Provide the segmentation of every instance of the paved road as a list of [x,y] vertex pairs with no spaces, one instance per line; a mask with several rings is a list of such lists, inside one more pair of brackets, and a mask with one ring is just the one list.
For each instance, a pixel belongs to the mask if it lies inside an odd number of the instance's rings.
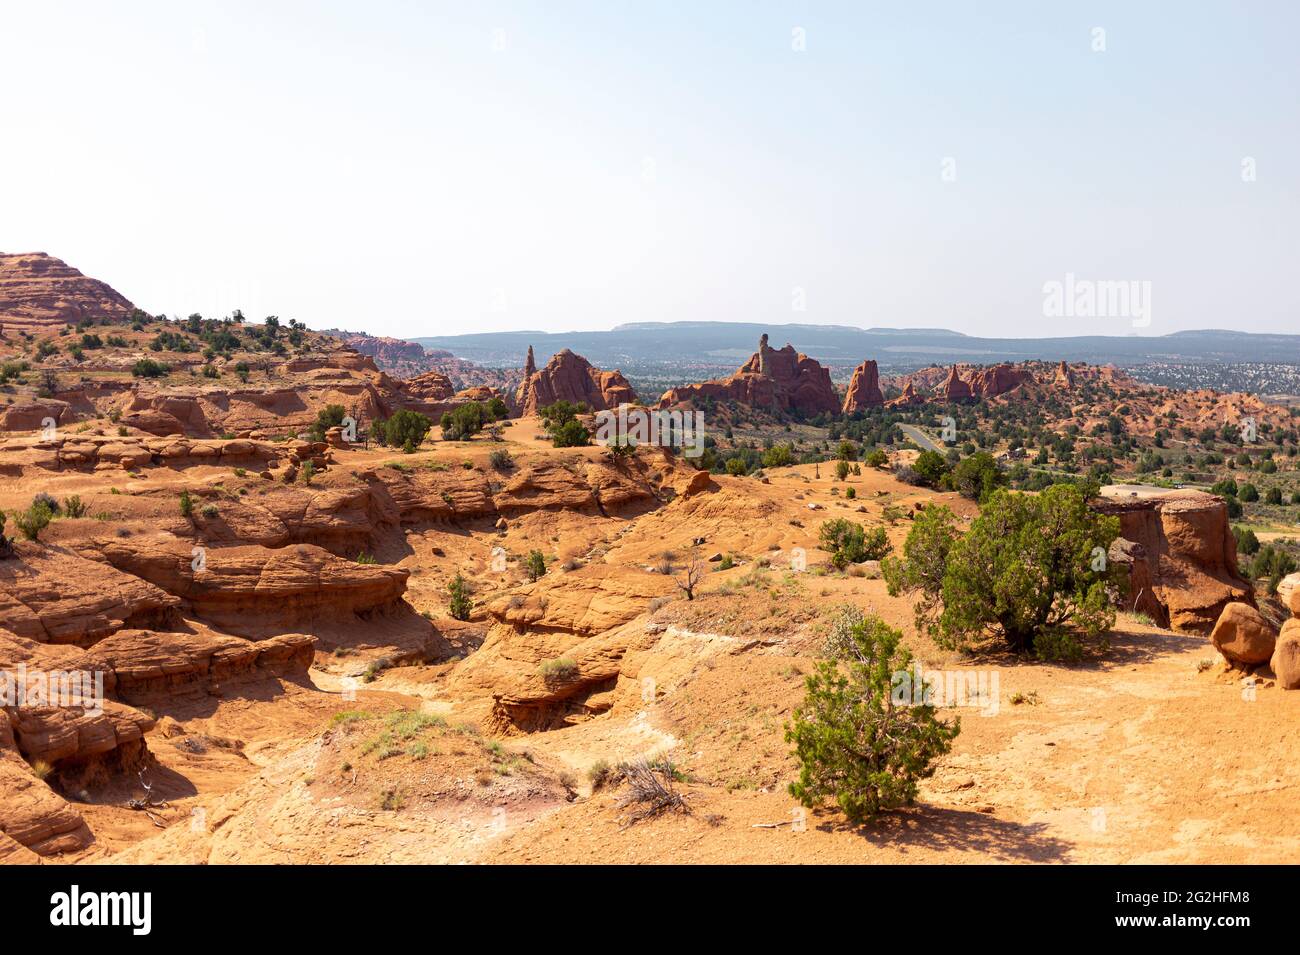
[[903,424],[899,424],[900,430],[909,438],[921,448],[927,450],[931,450],[943,453],[945,450],[944,446],[936,442],[919,429],[914,426]]

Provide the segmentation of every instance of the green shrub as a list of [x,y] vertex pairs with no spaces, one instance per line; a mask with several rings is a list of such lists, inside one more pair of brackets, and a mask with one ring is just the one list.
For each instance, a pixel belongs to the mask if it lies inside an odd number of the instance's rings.
[[536,581],[546,573],[546,565],[545,558],[541,551],[534,549],[528,553],[525,563],[525,569],[531,581]]
[[871,560],[880,560],[888,554],[890,546],[885,529],[878,527],[867,533],[861,525],[843,518],[836,518],[823,523],[819,530],[820,547],[832,554],[832,563],[842,571],[848,564]]
[[949,470],[949,466],[943,455],[935,451],[927,450],[921,452],[912,466],[912,469],[918,477],[918,483],[925,487],[938,488]]
[[898,645],[902,635],[872,616],[851,626],[836,657],[819,662],[805,681],[806,695],[786,729],[785,739],[794,745],[793,754],[800,765],[800,776],[788,789],[807,808],[814,808],[832,798],[854,825],[871,821],[880,813],[914,802],[918,781],[933,774],[933,760],[949,751],[961,725],[955,719],[951,724],[935,719],[933,706],[894,701],[892,675],[909,671],[911,655]]
[[25,510],[14,513],[14,524],[25,538],[31,541],[37,541],[40,532],[48,526],[53,517],[53,511],[43,502],[35,502]]
[[476,434],[480,432],[486,423],[491,420],[490,414],[483,404],[476,402],[470,402],[443,413],[440,422],[443,438],[447,440],[469,440]]
[[142,358],[135,363],[132,369],[132,375],[136,377],[157,378],[166,376],[169,372],[169,366],[164,363],[147,358]]
[[326,433],[331,428],[341,426],[346,414],[344,406],[340,404],[330,404],[318,411],[317,418],[309,430],[313,440],[320,442],[324,441]]
[[562,682],[573,679],[578,675],[579,669],[578,665],[572,660],[564,658],[557,658],[543,661],[539,668],[540,673],[546,682]]
[[401,448],[411,453],[422,444],[432,426],[431,419],[420,413],[402,409],[386,421],[377,422],[374,429],[376,438],[381,444]]
[[762,468],[770,468],[786,467],[795,463],[793,448],[788,444],[782,443],[775,445],[764,452],[761,459]]
[[193,512],[193,500],[188,490],[182,490],[179,500],[179,506],[181,515],[187,519],[191,517]]
[[946,506],[932,504],[923,509],[915,519],[903,546],[902,559],[888,558],[882,562],[882,571],[891,596],[906,594],[915,595],[914,608],[917,630],[935,635],[941,604],[942,589],[949,553],[958,536],[953,512]]
[[472,608],[472,603],[468,585],[461,574],[457,573],[448,586],[449,596],[449,614],[454,619],[464,621],[469,619]]
[[1000,636],[1015,653],[1034,652],[1046,659],[1075,659],[1082,653],[1081,637],[1099,638],[1114,624],[1115,612],[1108,588],[1117,593],[1125,586],[1122,567],[1106,562],[1104,556],[1119,533],[1119,519],[1091,512],[1080,488],[1059,483],[1035,495],[1000,490],[994,493],[966,535],[955,542],[948,553],[942,588],[944,609],[940,619],[940,645],[955,649],[982,635]]
[[998,466],[992,455],[985,451],[980,451],[960,461],[944,480],[945,485],[958,492],[964,497],[980,502],[986,501],[993,492],[1006,483],[1006,476]]
[[553,446],[558,448],[569,447],[582,447],[590,444],[590,431],[578,421],[574,419],[568,421],[551,431]]

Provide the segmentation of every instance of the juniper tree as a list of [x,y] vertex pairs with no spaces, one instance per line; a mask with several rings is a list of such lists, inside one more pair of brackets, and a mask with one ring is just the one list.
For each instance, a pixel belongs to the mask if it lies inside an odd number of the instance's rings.
[[912,655],[900,646],[901,634],[876,617],[860,618],[828,646],[834,655],[820,662],[806,680],[806,696],[786,728],[785,741],[795,744],[793,754],[800,764],[800,775],[788,790],[803,805],[811,809],[833,799],[853,824],[869,822],[879,813],[913,803],[919,781],[934,773],[933,760],[948,752],[960,729],[958,719],[949,724],[936,718],[934,708],[913,699],[894,699],[894,674],[908,672]]

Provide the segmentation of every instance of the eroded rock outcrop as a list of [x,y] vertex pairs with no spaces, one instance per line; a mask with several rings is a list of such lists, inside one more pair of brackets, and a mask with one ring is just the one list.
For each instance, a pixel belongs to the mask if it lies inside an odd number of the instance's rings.
[[631,386],[619,371],[604,371],[593,366],[583,357],[566,348],[554,355],[543,369],[528,371],[529,366],[533,365],[531,346],[525,376],[514,401],[522,415],[536,414],[540,409],[560,400],[585,404],[592,410],[612,410],[623,404],[636,402],[636,396]]
[[124,320],[130,316],[134,308],[129,301],[105,283],[88,277],[61,260],[40,252],[19,254],[0,254],[0,329],[7,334],[12,330],[32,332],[59,328],[85,320],[113,319]]
[[975,398],[984,400],[1000,396],[1024,384],[1035,381],[1032,373],[1026,368],[1008,363],[1003,363],[975,370],[972,375],[969,384],[971,395]]
[[1254,605],[1253,588],[1238,570],[1235,542],[1229,527],[1226,504],[1218,496],[1188,490],[1144,497],[1125,497],[1121,487],[1091,503],[1095,510],[1117,516],[1121,524],[1120,538],[1141,546],[1129,550],[1130,608],[1146,612],[1159,624],[1181,632],[1209,634],[1225,606],[1234,601]]
[[492,723],[501,732],[532,731],[566,725],[607,711],[613,703],[612,694],[629,653],[653,644],[658,639],[633,620],[646,611],[653,599],[676,590],[671,579],[637,570],[600,565],[541,580],[508,597],[497,600],[487,608],[494,623],[483,646],[454,674],[454,683],[461,692],[492,697]]
[[0,562],[0,620],[11,633],[44,643],[88,645],[124,627],[157,625],[169,621],[179,601],[158,587],[105,564],[64,550],[21,541],[14,543],[15,557]]
[[847,414],[870,407],[880,406],[884,404],[884,397],[879,385],[879,375],[876,360],[864,360],[853,372],[842,406],[842,413]]
[[315,545],[303,544],[276,549],[253,545],[206,548],[198,566],[191,542],[168,534],[122,538],[102,538],[87,544],[86,554],[99,554],[105,562],[181,600],[184,610],[227,632],[247,636],[265,636],[325,621],[339,622],[358,614],[395,609],[403,598],[409,571],[395,567],[363,564],[343,559]]
[[765,333],[760,340],[758,349],[745,364],[729,377],[670,389],[659,399],[658,408],[667,408],[699,398],[738,402],[755,408],[777,412],[795,412],[809,416],[821,413],[834,414],[841,410],[841,403],[836,396],[828,371],[816,361],[798,352],[789,344],[778,350],[770,347]]
[[965,400],[972,397],[971,387],[960,377],[956,364],[950,368],[948,376],[940,386],[940,393],[945,400],[952,401]]

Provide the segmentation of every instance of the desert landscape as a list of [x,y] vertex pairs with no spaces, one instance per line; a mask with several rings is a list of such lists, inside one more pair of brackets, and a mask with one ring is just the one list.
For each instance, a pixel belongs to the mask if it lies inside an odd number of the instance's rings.
[[[733,373],[648,394],[569,349],[495,368],[397,339],[312,330],[297,320],[154,316],[51,254],[0,255],[0,673],[0,860],[16,864],[295,863],[1240,863],[1300,861],[1295,725],[1300,709],[1300,475],[1295,408],[1254,395],[1142,383],[1120,368],[1061,360],[936,365],[885,377],[869,354],[841,380],[793,343],[761,341]],[[660,440],[598,436],[616,414],[670,423]],[[854,711],[875,750],[854,754],[836,714],[865,702],[884,710]],[[90,675],[92,691],[66,699],[71,674]],[[889,705],[902,682],[918,693]]]

